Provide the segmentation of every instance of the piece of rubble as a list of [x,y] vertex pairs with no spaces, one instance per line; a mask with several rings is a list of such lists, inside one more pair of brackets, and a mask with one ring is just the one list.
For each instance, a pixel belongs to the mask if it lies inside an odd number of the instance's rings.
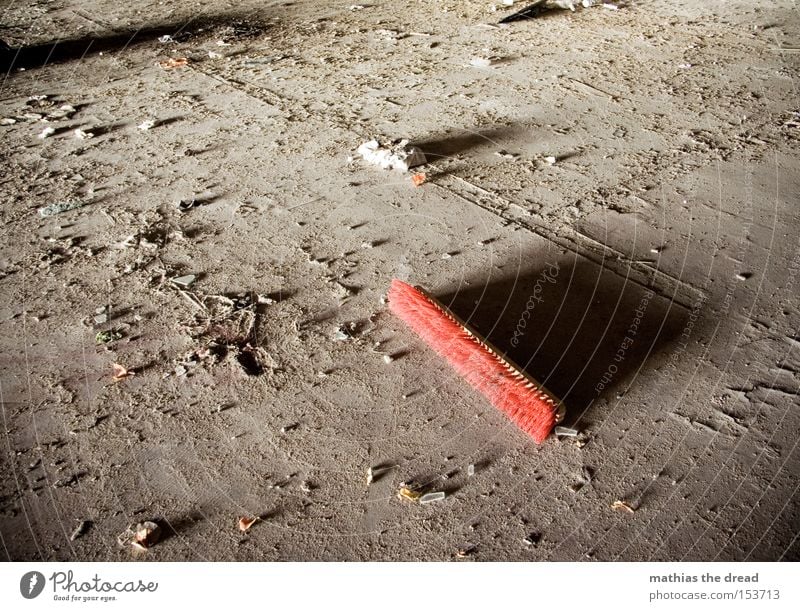
[[112,376],[115,381],[118,381],[134,376],[135,372],[129,370],[123,366],[115,362],[112,366]]
[[617,500],[612,503],[610,507],[614,510],[633,514],[636,510],[625,501]]
[[43,139],[50,137],[52,135],[56,132],[55,128],[47,126],[38,136],[38,138]]
[[58,202],[39,208],[38,213],[43,217],[49,217],[68,211],[80,208],[86,205],[86,202],[74,201],[67,201],[65,202]]
[[426,174],[420,172],[412,175],[411,180],[414,186],[418,187],[425,183],[427,178]]
[[95,135],[91,132],[85,131],[81,129],[75,129],[73,133],[76,138],[80,140],[92,139]]
[[187,57],[178,57],[176,58],[170,58],[166,60],[159,62],[159,64],[162,68],[167,69],[179,68],[188,65],[189,61]]
[[146,120],[137,126],[138,129],[142,131],[146,131],[153,128],[156,125],[157,121],[153,120]]
[[470,65],[474,67],[483,68],[488,68],[492,66],[494,62],[492,57],[473,57],[470,61]]
[[367,161],[384,169],[392,169],[406,173],[410,168],[425,164],[427,160],[422,150],[417,147],[410,145],[407,139],[392,142],[383,144],[376,139],[372,139],[362,144],[356,151]]
[[580,433],[577,429],[561,426],[555,426],[554,433],[558,436],[571,437],[575,437]]
[[117,341],[123,338],[123,333],[114,329],[109,330],[99,331],[96,335],[96,344],[104,344],[112,342]]
[[238,526],[239,530],[243,532],[247,532],[256,522],[260,521],[260,517],[248,517],[240,517],[238,521]]
[[196,280],[196,275],[190,274],[183,276],[177,277],[172,279],[171,282],[176,286],[183,289],[189,289]]
[[445,499],[446,494],[442,491],[424,494],[417,500],[421,504],[426,504],[440,501]]
[[133,535],[132,545],[142,550],[146,550],[159,542],[162,533],[161,528],[156,522],[149,521],[136,524],[132,529]]
[[467,468],[467,476],[470,477],[474,476],[475,474],[476,469],[474,464],[469,464]]
[[414,490],[402,483],[398,491],[398,497],[415,502],[419,500],[422,495],[421,493]]
[[70,537],[70,541],[74,541],[79,538],[86,534],[91,527],[93,523],[89,520],[82,520],[72,533],[71,533]]

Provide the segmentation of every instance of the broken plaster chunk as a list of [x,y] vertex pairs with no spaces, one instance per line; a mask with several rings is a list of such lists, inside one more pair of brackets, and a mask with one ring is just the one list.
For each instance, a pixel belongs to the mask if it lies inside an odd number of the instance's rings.
[[577,429],[561,426],[556,426],[554,430],[555,434],[558,436],[572,437],[576,437],[580,433]]
[[196,280],[196,276],[192,274],[178,277],[172,279],[171,282],[176,286],[183,289],[188,289]]
[[418,501],[421,504],[426,504],[440,501],[445,499],[445,492],[439,491],[425,494],[420,497]]
[[382,144],[375,138],[362,144],[357,150],[364,160],[372,164],[377,165],[383,169],[392,169],[406,173],[410,168],[425,164],[427,160],[422,150],[417,147],[410,145],[408,140],[404,139],[386,144]]

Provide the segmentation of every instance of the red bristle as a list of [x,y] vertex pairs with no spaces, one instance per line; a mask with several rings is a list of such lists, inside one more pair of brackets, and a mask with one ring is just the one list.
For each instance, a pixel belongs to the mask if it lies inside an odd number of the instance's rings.
[[388,296],[391,310],[417,333],[426,343],[449,362],[461,376],[485,396],[497,408],[504,412],[514,423],[540,443],[548,436],[555,424],[556,416],[554,407],[537,387],[531,388],[527,379],[511,372],[500,358],[496,356],[449,315],[417,289],[399,280],[393,280]]

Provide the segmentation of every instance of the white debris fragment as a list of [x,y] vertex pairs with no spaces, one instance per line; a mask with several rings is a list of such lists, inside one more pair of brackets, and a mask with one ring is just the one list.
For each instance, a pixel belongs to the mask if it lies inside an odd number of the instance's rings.
[[417,147],[409,145],[409,141],[405,139],[387,144],[382,144],[375,138],[362,144],[356,151],[368,162],[377,165],[384,169],[391,169],[406,172],[413,167],[425,164],[427,160],[422,150]]
[[196,279],[195,275],[189,274],[191,275],[187,275],[174,278],[171,281],[174,285],[180,288],[187,289],[194,283]]
[[74,131],[74,135],[77,139],[84,140],[92,138],[95,135],[91,132],[88,132],[81,129],[75,129]]
[[208,55],[210,59],[219,59],[223,57],[223,55],[217,52],[213,51],[208,51]]
[[146,131],[152,128],[156,125],[156,121],[154,120],[148,120],[143,122],[137,126],[139,130]]
[[57,131],[52,127],[46,127],[38,136],[38,138],[43,139],[44,139],[54,134]]
[[158,42],[163,43],[171,43],[175,42],[172,36],[167,34],[166,34],[164,35],[163,35],[158,38]]
[[393,362],[394,358],[390,355],[386,354],[387,355],[383,355],[383,361],[387,364],[389,364]]
[[445,499],[445,492],[438,492],[428,493],[421,496],[418,501],[421,504],[426,504],[440,501]]
[[467,468],[467,477],[471,477],[475,475],[475,465],[473,464],[469,464]]
[[483,68],[487,68],[491,66],[493,62],[491,58],[485,57],[473,57],[470,61],[470,65],[474,67]]
[[372,467],[367,468],[366,481],[367,486],[371,485],[374,480],[374,472]]
[[548,165],[553,165],[557,162],[557,158],[554,156],[546,156],[544,159],[546,163],[550,164]]
[[16,119],[9,117],[7,117],[0,120],[0,124],[5,125],[12,125],[16,123]]
[[556,426],[554,431],[557,436],[575,437],[580,433],[577,429],[566,427],[560,426]]
[[575,4],[574,0],[551,0],[553,6],[559,8],[572,11],[575,11]]

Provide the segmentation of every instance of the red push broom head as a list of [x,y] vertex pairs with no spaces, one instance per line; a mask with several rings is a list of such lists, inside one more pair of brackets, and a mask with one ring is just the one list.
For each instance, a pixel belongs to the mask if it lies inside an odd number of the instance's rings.
[[415,287],[398,280],[393,280],[388,296],[390,309],[416,332],[426,343],[449,362],[461,376],[485,396],[497,408],[504,412],[514,423],[540,443],[548,436],[555,424],[563,418],[564,408],[560,400],[508,359],[500,355],[499,351],[464,322],[421,288]]

